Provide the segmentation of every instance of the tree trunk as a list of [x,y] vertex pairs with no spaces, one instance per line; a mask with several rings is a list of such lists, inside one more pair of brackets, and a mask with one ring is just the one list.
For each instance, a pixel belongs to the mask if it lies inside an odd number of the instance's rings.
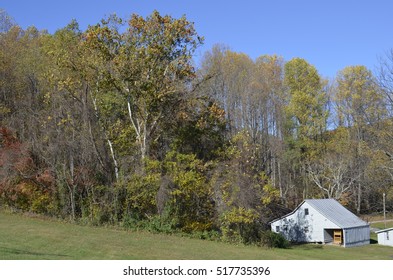
[[137,140],[139,144],[141,156],[141,163],[143,167],[143,162],[145,158],[148,151],[147,150],[148,145],[147,144],[147,119],[146,119],[142,121],[144,123],[140,124],[142,123],[134,116],[131,103],[128,100],[127,105],[130,121],[134,130],[135,131],[137,136]]
[[361,209],[361,184],[359,181],[358,185],[357,200],[357,213],[359,216]]
[[[119,179],[119,169],[118,162],[117,162],[115,154],[111,140],[110,140],[104,126],[103,128],[101,125],[104,135],[104,140],[105,138],[107,142],[109,147],[111,156],[113,161],[116,180],[117,182]],[[100,119],[98,109],[96,102],[96,98],[92,97],[95,113],[97,120],[100,121]]]
[[119,177],[119,170],[118,165],[114,152],[113,146],[111,141],[109,140],[111,139],[107,139],[108,144],[110,148],[111,155],[114,163],[115,173],[116,181],[118,181]]

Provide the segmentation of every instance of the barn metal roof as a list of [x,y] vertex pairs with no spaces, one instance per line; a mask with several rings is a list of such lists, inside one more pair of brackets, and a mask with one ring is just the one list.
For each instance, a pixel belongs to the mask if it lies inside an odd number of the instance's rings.
[[341,228],[353,228],[358,227],[369,226],[368,223],[362,220],[343,206],[337,201],[334,199],[306,199],[295,208],[292,212],[285,215],[270,222],[269,224],[273,223],[279,220],[289,216],[296,212],[306,201],[308,203],[325,217],[334,223]]
[[393,228],[386,228],[388,229],[384,229],[377,231],[375,231],[376,234],[383,233],[381,232],[393,231]]
[[343,206],[339,202],[334,199],[306,199],[302,204],[305,202],[309,203],[309,204],[324,216],[333,222],[338,226],[342,228],[352,228],[357,227],[368,226],[368,223],[362,220]]

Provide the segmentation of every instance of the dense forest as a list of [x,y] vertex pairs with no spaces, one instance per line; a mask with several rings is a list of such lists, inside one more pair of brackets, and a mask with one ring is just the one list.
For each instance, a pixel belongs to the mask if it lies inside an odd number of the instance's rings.
[[334,79],[324,79],[315,67],[302,58],[285,59],[274,55],[263,55],[254,60],[246,54],[231,51],[227,46],[217,45],[205,53],[197,67],[193,59],[194,53],[204,40],[185,17],[177,19],[154,12],[146,18],[136,15],[123,19],[113,15],[82,31],[75,20],[53,34],[30,27],[24,30],[4,11],[0,10],[0,206],[15,210],[42,214],[94,225],[107,224],[165,232],[176,231],[218,236],[223,240],[248,243],[257,240],[269,221],[292,209],[305,198],[335,198],[357,214],[382,211],[382,195],[386,194],[387,210],[393,211],[393,51],[384,55],[377,70],[373,72],[362,65],[349,66],[339,71]]

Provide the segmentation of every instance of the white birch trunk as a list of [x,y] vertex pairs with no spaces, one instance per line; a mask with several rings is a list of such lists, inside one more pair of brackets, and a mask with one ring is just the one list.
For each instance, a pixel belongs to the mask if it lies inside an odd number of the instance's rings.
[[[118,181],[119,177],[119,168],[114,151],[112,143],[108,136],[107,131],[106,133],[105,128],[103,128],[104,137],[107,141],[108,145],[110,149],[111,156],[113,161],[115,172],[116,181]],[[92,98],[95,112],[95,114],[98,120],[99,120],[99,116],[98,109],[96,102],[96,100],[94,97]]]

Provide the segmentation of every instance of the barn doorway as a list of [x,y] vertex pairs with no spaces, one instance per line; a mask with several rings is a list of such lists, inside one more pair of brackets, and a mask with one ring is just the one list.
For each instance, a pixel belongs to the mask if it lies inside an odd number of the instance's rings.
[[343,233],[341,229],[335,229],[333,232],[333,244],[337,244],[339,245],[343,244]]
[[340,229],[324,229],[324,243],[327,244],[335,244],[342,245],[343,243],[343,231]]

